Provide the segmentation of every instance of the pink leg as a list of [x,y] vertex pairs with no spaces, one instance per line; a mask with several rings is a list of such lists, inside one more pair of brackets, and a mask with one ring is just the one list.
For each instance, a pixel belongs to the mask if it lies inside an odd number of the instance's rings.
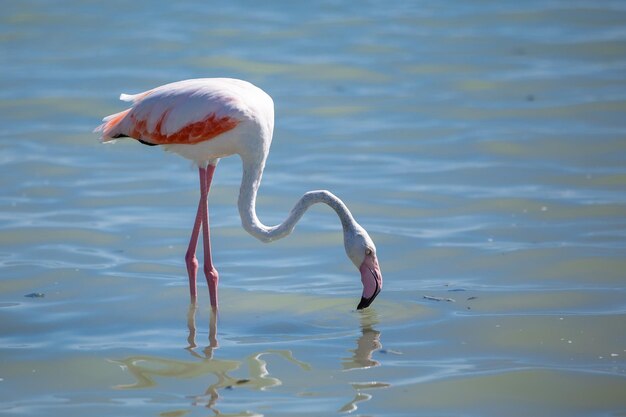
[[197,294],[196,279],[198,267],[198,262],[196,256],[196,251],[200,228],[202,221],[202,216],[203,198],[206,203],[206,196],[203,197],[203,191],[205,188],[206,178],[203,167],[199,171],[201,195],[199,202],[196,216],[188,248],[185,257],[189,279],[189,283],[191,303],[195,304],[197,299]]
[[219,279],[217,270],[214,268],[211,255],[210,232],[208,212],[208,195],[216,165],[208,165],[206,169],[204,170],[206,175],[203,190],[201,190],[202,220],[203,237],[204,259],[204,272],[209,288],[211,306],[215,312],[218,308],[218,283]]

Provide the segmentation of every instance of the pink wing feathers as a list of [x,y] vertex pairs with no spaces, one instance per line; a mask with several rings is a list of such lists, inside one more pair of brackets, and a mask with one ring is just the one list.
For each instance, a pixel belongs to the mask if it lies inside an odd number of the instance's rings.
[[215,137],[236,127],[240,120],[241,111],[237,107],[238,101],[234,95],[222,86],[201,80],[188,80],[167,85],[135,95],[122,94],[119,99],[134,103],[130,109],[105,117],[102,124],[93,131],[102,132],[101,141],[106,142],[122,137],[131,137],[148,144],[195,144]]

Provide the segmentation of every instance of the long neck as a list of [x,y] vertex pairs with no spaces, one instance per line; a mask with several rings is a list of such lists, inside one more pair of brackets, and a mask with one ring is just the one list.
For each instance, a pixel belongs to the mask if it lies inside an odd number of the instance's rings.
[[238,203],[238,207],[244,229],[253,236],[262,241],[269,242],[283,238],[292,232],[296,224],[311,205],[318,203],[324,203],[331,207],[337,214],[341,222],[344,232],[354,230],[357,224],[345,204],[333,194],[326,190],[310,191],[304,194],[292,209],[287,218],[280,224],[273,226],[267,226],[260,222],[256,214],[256,198],[264,167],[265,160],[242,157],[243,167],[243,174]]

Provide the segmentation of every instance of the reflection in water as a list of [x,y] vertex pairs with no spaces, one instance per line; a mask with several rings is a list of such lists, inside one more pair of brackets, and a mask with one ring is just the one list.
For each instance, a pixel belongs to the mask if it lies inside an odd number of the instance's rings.
[[[378,323],[378,316],[375,309],[371,308],[366,310],[360,310],[361,336],[356,340],[357,348],[349,351],[354,354],[349,358],[344,358],[343,363],[343,370],[364,369],[378,366],[381,364],[372,358],[373,353],[383,347],[380,341],[380,331],[376,330],[373,326]],[[390,387],[390,384],[382,382],[368,382],[366,383],[352,383],[351,386],[356,392],[355,397],[349,402],[339,409],[339,412],[351,413],[357,410],[357,403],[367,401],[371,399],[372,395],[361,391],[365,390]]]
[[[261,415],[247,411],[234,414],[222,414],[215,406],[222,395],[234,387],[242,387],[262,391],[282,384],[281,380],[270,375],[267,362],[262,357],[275,354],[307,371],[312,371],[311,366],[294,358],[290,350],[267,350],[252,354],[241,360],[214,359],[214,354],[219,345],[217,338],[217,314],[211,311],[209,323],[208,344],[198,353],[196,318],[197,305],[191,304],[187,315],[188,335],[186,348],[196,360],[190,361],[169,359],[145,355],[134,356],[114,361],[130,373],[135,379],[134,383],[114,386],[121,390],[150,388],[157,385],[156,379],[160,377],[182,379],[196,378],[211,374],[217,380],[204,389],[203,393],[191,395],[192,405],[208,407],[215,415],[242,416],[256,416]],[[348,350],[353,354],[342,360],[342,371],[374,368],[380,366],[380,362],[373,359],[373,354],[382,348],[379,331],[373,327],[380,322],[374,309],[359,311],[361,332],[356,341],[356,348]],[[360,402],[369,401],[372,397],[371,390],[391,386],[384,382],[368,381],[349,383],[355,392],[354,398],[340,408],[338,412],[349,413],[356,411]],[[319,370],[316,375],[311,375],[312,379],[327,380],[335,376],[335,370],[329,374],[323,370]],[[245,364],[249,372],[246,378],[236,378],[230,375]]]
[[346,370],[361,368],[377,367],[380,363],[372,359],[372,353],[381,348],[380,337],[380,332],[372,327],[378,323],[378,317],[374,309],[370,309],[358,311],[361,315],[360,320],[362,334],[357,340],[357,347],[353,350],[349,350],[354,354],[349,358],[344,358],[343,363],[343,369]]
[[201,359],[201,361],[185,361],[142,355],[129,357],[125,359],[111,361],[118,364],[128,371],[135,379],[135,383],[115,386],[116,389],[138,389],[156,386],[155,377],[174,378],[194,378],[210,374],[216,377],[217,381],[206,388],[203,394],[193,396],[192,405],[204,405],[217,415],[226,416],[256,416],[260,414],[245,412],[234,414],[222,414],[214,407],[220,396],[217,390],[224,389],[230,389],[234,387],[245,387],[258,390],[262,390],[283,384],[280,380],[271,376],[267,368],[267,362],[261,357],[271,354],[277,355],[307,371],[311,369],[310,365],[295,359],[289,350],[268,350],[248,356],[245,360],[249,373],[248,378],[235,378],[228,375],[241,367],[243,361],[214,359],[213,354],[218,345],[216,336],[217,326],[217,314],[213,311],[210,316],[209,331],[209,343],[203,350],[203,354],[196,353],[196,316],[197,308],[193,303],[188,310],[187,322],[189,331],[187,348],[195,358]]
[[204,350],[204,357],[195,352],[194,348],[197,348],[196,341],[196,323],[197,303],[190,303],[187,315],[188,339],[187,337],[188,344],[187,351],[188,349],[193,356],[203,359],[211,359],[213,354],[213,350],[219,346],[217,339],[217,310],[211,309],[209,324],[209,345],[206,346]]
[[355,405],[359,402],[371,400],[372,396],[372,395],[365,393],[363,393],[357,390],[357,392],[354,398],[348,403],[338,410],[341,412],[352,413],[350,412],[356,411],[358,407]]

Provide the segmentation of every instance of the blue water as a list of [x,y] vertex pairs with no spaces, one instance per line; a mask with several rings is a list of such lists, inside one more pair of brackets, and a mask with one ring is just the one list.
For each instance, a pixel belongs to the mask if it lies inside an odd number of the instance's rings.
[[[224,2],[127,2],[21,1],[3,5],[0,20],[0,415],[237,416],[373,415],[378,416],[623,415],[626,411],[626,258],[626,4],[620,1],[434,2]],[[317,206],[307,213],[292,236],[267,246],[242,230],[236,204],[242,166],[236,157],[220,161],[210,196],[213,256],[220,275],[220,313],[211,321],[207,292],[200,275],[200,306],[190,310],[184,256],[198,200],[197,170],[182,158],[128,140],[104,147],[91,132],[103,116],[125,109],[118,94],[134,93],[180,79],[216,76],[243,78],[267,90],[277,105],[275,134],[258,201],[259,217],[267,224],[279,223],[304,191],[327,188],[342,198],[376,242],[385,279],[384,290],[369,310],[355,312],[361,290],[358,274],[343,252],[340,224],[330,210]]]

